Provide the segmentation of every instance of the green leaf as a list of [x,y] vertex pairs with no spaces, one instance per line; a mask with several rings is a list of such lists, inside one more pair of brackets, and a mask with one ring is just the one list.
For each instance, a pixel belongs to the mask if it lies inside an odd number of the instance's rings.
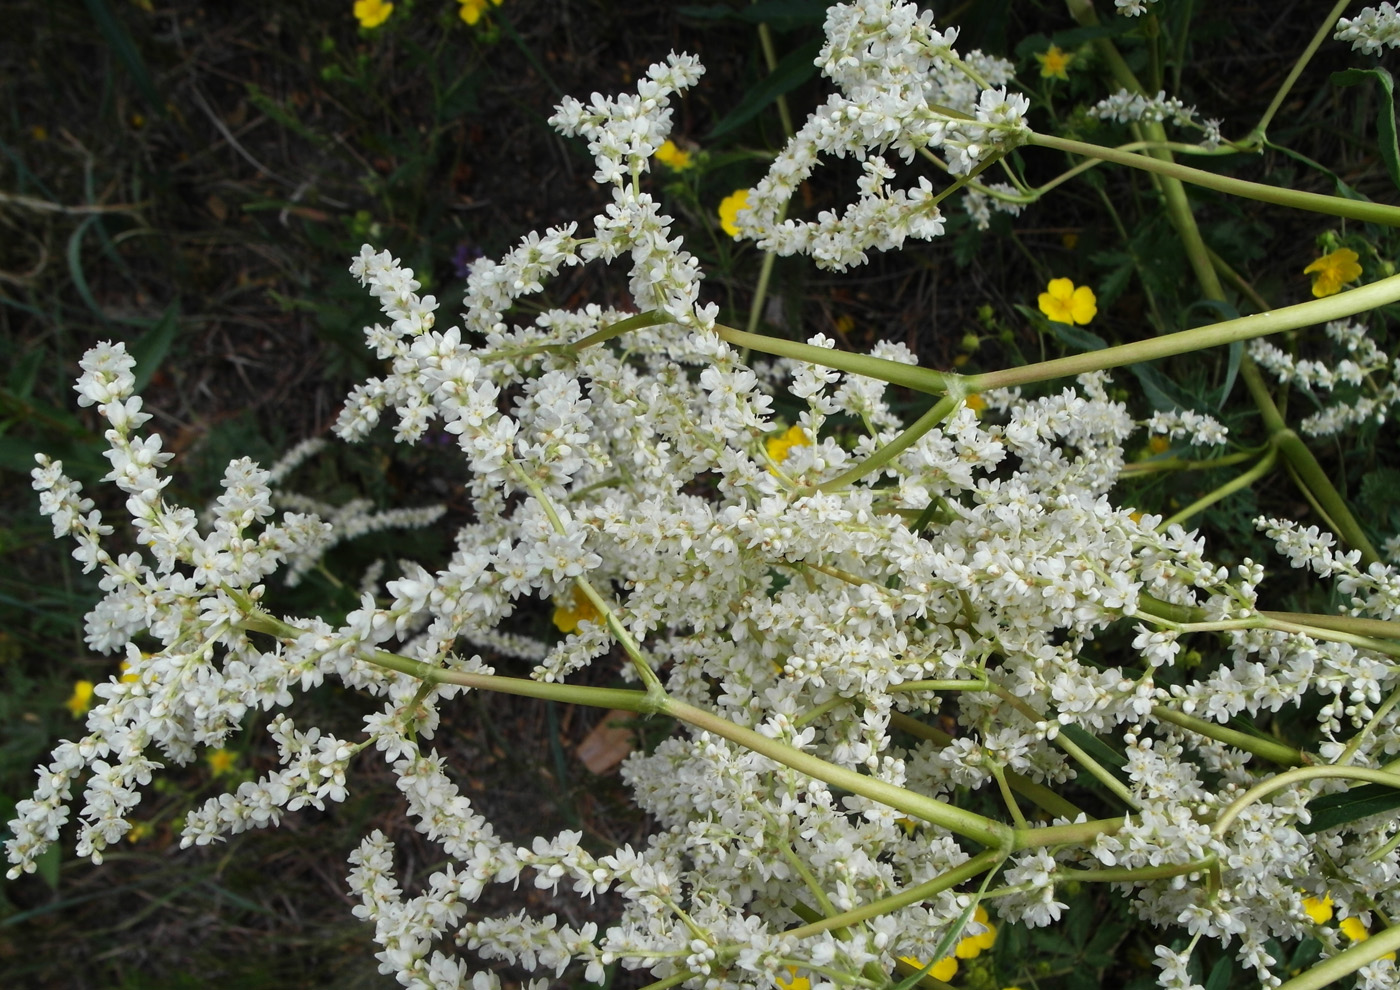
[[1092,734],[1075,725],[1061,726],[1060,733],[1068,738],[1099,763],[1109,767],[1120,769],[1126,765],[1126,758]]
[[57,842],[50,844],[35,860],[36,871],[53,892],[59,889],[59,877],[61,862],[61,848]]
[[1072,325],[1049,320],[1039,311],[1023,304],[1014,304],[1014,308],[1029,320],[1044,333],[1048,333],[1062,343],[1079,351],[1091,351],[1105,348],[1108,344],[1104,339],[1091,332]]
[[1378,103],[1376,124],[1378,148],[1392,182],[1396,187],[1400,189],[1400,148],[1397,144],[1394,97],[1394,82],[1390,73],[1384,68],[1377,67],[1370,69],[1353,68],[1334,73],[1330,78],[1332,83],[1339,86],[1352,86],[1363,82],[1369,77],[1375,77],[1386,97]]
[[127,348],[136,361],[135,376],[135,389],[138,393],[144,388],[168,353],[173,342],[179,325],[179,299],[170,304],[156,323]]
[[1342,792],[1324,795],[1309,802],[1307,807],[1312,817],[1308,824],[1298,824],[1298,831],[1303,834],[1312,834],[1374,815],[1400,808],[1400,790],[1380,784],[1367,784]]
[[85,0],[93,21],[126,67],[151,110],[162,118],[166,115],[165,106],[158,93],[145,64],[130,35],[104,0]]
[[1243,341],[1235,341],[1228,348],[1228,363],[1225,379],[1221,386],[1215,404],[1215,409],[1222,409],[1234,386],[1242,359],[1244,346]]
[[1218,960],[1212,969],[1205,985],[1205,990],[1227,990],[1233,971],[1232,961],[1229,956],[1224,956]]
[[98,304],[92,294],[84,271],[82,259],[82,239],[88,229],[101,220],[102,214],[92,214],[83,220],[74,230],[67,242],[65,253],[70,275],[73,285],[79,296],[88,307],[104,324],[108,321],[106,315]]
[[746,93],[740,104],[715,126],[708,135],[708,139],[712,140],[743,125],[784,94],[816,75],[815,57],[822,44],[821,39],[815,39],[803,45],[783,58],[772,72]]

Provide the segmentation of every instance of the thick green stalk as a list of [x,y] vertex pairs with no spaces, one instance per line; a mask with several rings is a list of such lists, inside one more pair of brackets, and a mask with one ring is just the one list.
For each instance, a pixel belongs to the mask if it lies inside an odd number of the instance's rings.
[[1267,128],[1285,100],[1303,71],[1319,48],[1331,35],[1338,19],[1352,0],[1338,0],[1325,18],[1308,45],[1296,61],[1256,126],[1246,140],[1246,145],[1257,146],[1263,143],[1266,137]]
[[1271,441],[1294,469],[1302,483],[1331,521],[1339,536],[1351,547],[1361,551],[1363,564],[1368,565],[1379,560],[1379,555],[1329,477],[1308,448],[1283,419],[1256,364],[1246,357],[1240,367],[1240,375],[1260,411]]
[[1032,132],[1027,139],[1028,144],[1107,161],[1244,198],[1317,213],[1391,226],[1400,226],[1400,208],[1377,203],[1347,199],[1241,180],[1145,155],[1121,152],[1112,148],[1041,133]]
[[1329,958],[1300,975],[1288,980],[1279,986],[1277,990],[1319,990],[1332,984],[1355,972],[1362,967],[1400,949],[1400,924],[1376,933]]
[[1163,532],[1174,524],[1183,524],[1189,519],[1239,490],[1247,488],[1272,470],[1277,459],[1277,450],[1272,445],[1255,465],[1246,471],[1198,499],[1190,505],[1162,521],[1158,528],[1158,532]]
[[1152,715],[1158,719],[1245,751],[1283,766],[1299,766],[1311,764],[1311,759],[1302,751],[1271,739],[1263,738],[1173,710],[1164,706],[1153,706]]
[[[1068,801],[1056,792],[1013,771],[1006,771],[1005,776],[1010,787],[1017,793],[1027,798],[1051,814],[1073,820],[1083,813],[1082,809]],[[904,713],[892,712],[890,725],[941,746],[946,746],[952,742],[953,737]]]
[[717,323],[714,330],[725,341],[735,346],[832,368],[881,380],[931,394],[951,393],[959,376],[870,356],[820,347],[810,344],[746,332]]
[[987,846],[999,849],[1009,847],[1014,830],[1002,823],[826,761],[727,720],[709,711],[669,698],[661,703],[661,712],[739,744],[750,750],[798,771],[941,827]]
[[920,885],[852,910],[783,932],[786,937],[805,938],[830,930],[852,926],[910,905],[922,902],[996,867],[1005,857],[1006,853],[1000,849],[988,849],[960,866]]
[[1343,293],[1262,313],[1245,316],[1210,325],[1034,364],[971,376],[944,376],[950,386],[955,381],[968,393],[1055,379],[1193,352],[1208,347],[1219,346],[1360,314],[1400,300],[1400,274]]
[[864,460],[835,477],[817,486],[816,491],[829,492],[845,488],[861,477],[884,466],[915,443],[935,426],[949,416],[962,400],[950,394],[944,396],[913,424],[908,427],[896,438],[873,452]]
[[568,346],[569,351],[576,352],[584,348],[616,337],[630,331],[664,324],[670,321],[670,316],[659,310],[650,310],[630,316],[617,322],[603,327]]
[[1232,802],[1219,816],[1212,827],[1212,834],[1217,839],[1222,838],[1236,818],[1250,805],[1278,791],[1309,780],[1318,779],[1338,779],[1359,780],[1400,789],[1400,775],[1363,767],[1327,766],[1302,767],[1286,771],[1256,785]]

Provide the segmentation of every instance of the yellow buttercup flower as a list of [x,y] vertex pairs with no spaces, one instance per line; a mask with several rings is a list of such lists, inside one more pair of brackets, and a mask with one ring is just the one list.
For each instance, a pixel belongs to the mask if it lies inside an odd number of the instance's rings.
[[1068,81],[1067,69],[1075,58],[1074,54],[1065,52],[1055,45],[1051,45],[1045,53],[1036,53],[1034,57],[1041,63],[1041,69],[1040,74],[1042,78],[1056,78]]
[[[957,973],[959,964],[957,958],[953,956],[947,956],[941,960],[930,969],[927,974],[945,982],[951,979]],[[914,968],[922,970],[926,964],[917,958],[908,956],[900,956],[899,960]]]
[[1318,299],[1338,293],[1344,284],[1360,277],[1363,271],[1358,263],[1358,254],[1351,249],[1341,248],[1317,259],[1304,269],[1304,274],[1313,274],[1312,293]]
[[811,984],[809,978],[797,975],[797,968],[789,966],[788,968],[789,978],[777,977],[775,981],[782,990],[810,990]]
[[718,212],[722,229],[732,237],[738,236],[739,232],[737,217],[740,211],[749,207],[749,190],[742,189],[736,191],[721,201]]
[[74,683],[72,694],[66,702],[65,706],[74,718],[79,718],[92,707],[92,703],[94,686],[93,682],[86,680],[80,680]]
[[674,171],[683,171],[692,167],[693,163],[691,153],[682,149],[669,139],[655,152],[655,158]]
[[356,0],[353,7],[353,13],[361,26],[367,29],[376,28],[386,21],[392,13],[394,4],[383,0]]
[[985,909],[980,905],[976,908],[973,919],[984,927],[982,934],[966,937],[961,939],[955,949],[955,955],[961,959],[971,959],[992,948],[996,939],[996,927],[990,923],[989,917]]
[[459,0],[459,15],[462,20],[469,25],[475,26],[488,10],[490,6],[500,6],[504,0]]
[[233,771],[236,761],[236,754],[223,748],[218,748],[209,751],[205,756],[205,760],[215,777],[226,775]]
[[1045,292],[1038,295],[1038,309],[1052,321],[1069,324],[1089,324],[1097,313],[1096,298],[1092,290],[1086,286],[1075,287],[1070,278],[1057,278],[1050,281]]
[[780,463],[785,460],[793,447],[811,445],[811,440],[801,426],[793,425],[781,435],[775,437],[771,437],[765,441],[765,448],[768,455],[775,463]]
[[[1355,917],[1342,918],[1338,926],[1343,935],[1351,942],[1358,943],[1365,941],[1370,938],[1370,932],[1361,920]],[[1382,957],[1393,961],[1396,957],[1396,953],[1392,952]]]
[[1304,899],[1302,903],[1303,909],[1312,921],[1317,924],[1324,924],[1333,917],[1333,902],[1329,894],[1322,899],[1311,897]]
[[575,588],[555,600],[556,604],[552,618],[553,623],[562,633],[573,633],[581,622],[598,622],[601,616],[591,600]]
[[[958,942],[953,955],[946,956],[929,970],[929,975],[946,983],[957,973],[959,966],[958,959],[971,959],[992,948],[996,940],[996,928],[991,922],[985,909],[980,905],[976,908],[973,918],[984,930],[979,934],[966,937]],[[900,955],[899,960],[916,969],[923,969],[925,963],[915,957]]]

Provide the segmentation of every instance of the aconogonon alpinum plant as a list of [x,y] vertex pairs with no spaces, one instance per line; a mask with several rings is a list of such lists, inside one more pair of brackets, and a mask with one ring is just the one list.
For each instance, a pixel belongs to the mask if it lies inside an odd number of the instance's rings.
[[[201,845],[345,798],[357,760],[388,763],[417,826],[451,861],[411,891],[396,881],[394,845],[376,830],[349,856],[356,915],[373,925],[383,969],[411,988],[499,987],[489,963],[506,959],[547,979],[574,965],[594,983],[614,961],[667,987],[885,987],[927,969],[987,923],[1059,924],[1070,884],[1111,884],[1163,938],[1156,961],[1164,990],[1188,988],[1197,941],[1219,940],[1266,986],[1317,987],[1354,974],[1360,988],[1396,987],[1400,868],[1394,812],[1310,827],[1318,798],[1369,784],[1400,787],[1400,582],[1272,402],[1260,368],[1286,380],[1323,380],[1263,341],[1240,370],[1271,438],[1245,480],[1284,462],[1336,530],[1258,519],[1287,562],[1333,582],[1345,608],[1337,615],[1278,614],[1256,596],[1266,565],[1217,566],[1197,533],[1114,500],[1127,442],[1143,425],[1108,389],[1111,368],[1324,325],[1370,373],[1390,366],[1367,337],[1368,313],[1400,299],[1400,276],[1216,324],[1036,364],[969,376],[923,369],[900,343],[853,355],[819,333],[803,344],[722,326],[698,264],[646,188],[653,155],[669,138],[673,100],[702,78],[696,58],[671,54],[624,96],[563,101],[551,123],[587,141],[610,201],[593,221],[529,234],[503,258],[474,264],[460,321],[451,324],[393,255],[366,245],[350,269],[384,310],[365,340],[386,371],[354,388],[335,431],[353,443],[387,420],[403,444],[445,428],[470,467],[474,515],[437,571],[408,561],[339,625],[279,609],[274,574],[301,574],[340,533],[312,512],[277,511],[270,470],[236,459],[207,521],[165,497],[170,459],[134,392],[133,357],[119,344],[99,344],[83,358],[78,400],[106,418],[110,483],[122,490],[136,549],[123,546],[59,463],[42,458],[33,478],[44,511],[106,593],[86,621],[90,647],[126,655],[127,674],[99,686],[81,738],[60,743],[10,827],[11,876],[27,870],[74,816],[78,854],[96,861],[129,831],[141,789],[165,763],[186,764],[252,719],[269,719],[281,766],[192,812],[182,842]],[[964,199],[975,221],[1032,202],[1056,187],[982,181],[1017,148],[1040,147],[1153,172],[1206,299],[1225,297],[1182,184],[1395,226],[1400,208],[1252,184],[1179,165],[1175,155],[1257,149],[1296,72],[1256,131],[1234,143],[1180,102],[1144,91],[1102,31],[1095,43],[1121,88],[1095,111],[1139,128],[1136,145],[1110,149],[1033,131],[1005,59],[956,49],[956,36],[906,1],[862,0],[830,8],[818,65],[837,90],[796,131],[734,217],[741,238],[839,271],[944,229],[945,207]],[[675,731],[622,768],[637,803],[659,826],[644,846],[594,854],[574,831],[506,842],[473,807],[432,745],[435,728],[467,691],[500,691],[669,719]],[[612,889],[625,906],[606,930],[525,913],[483,918],[472,906],[487,885],[523,882],[588,897]],[[631,307],[513,316],[513,307],[568,265],[629,264]],[[359,731],[343,739],[283,714],[296,695],[329,680],[379,700]],[[797,186],[829,155],[856,157],[863,171],[850,207],[809,221],[786,217]],[[501,631],[499,624],[530,599],[575,601],[586,618],[554,644]],[[1316,712],[1315,748],[1237,728],[1239,718],[1303,707]],[[1394,44],[1391,5],[1338,25],[1339,3],[1316,37]],[[1228,440],[1219,423],[1184,409],[1155,418],[1151,429],[1210,445]],[[1302,974],[1285,973],[1267,947],[1310,937],[1322,942],[1322,960]],[[633,689],[575,686],[571,674],[620,653]],[[1118,666],[1089,661],[1081,648],[1112,626],[1136,635]],[[1090,814],[1060,793],[1073,777],[1095,779],[1111,814]],[[910,425],[891,409],[891,383],[928,394],[927,411]],[[477,651],[535,662],[531,678],[501,677]],[[1207,659],[1164,687],[1187,638]],[[1320,920],[1322,904],[1370,937],[1353,942]],[[773,395],[786,391],[803,407],[795,424],[776,419]],[[976,814],[958,795],[988,792],[1003,812]],[[1105,765],[1091,736],[1112,742],[1122,766]],[[1347,428],[1355,412],[1324,415],[1319,431]],[[1081,25],[1097,23],[1088,0],[1069,2]],[[957,719],[955,739],[933,727],[940,713]],[[1167,123],[1201,140],[1168,141]],[[1027,398],[1020,386],[1064,380]],[[1126,16],[1152,5],[1116,0]]]

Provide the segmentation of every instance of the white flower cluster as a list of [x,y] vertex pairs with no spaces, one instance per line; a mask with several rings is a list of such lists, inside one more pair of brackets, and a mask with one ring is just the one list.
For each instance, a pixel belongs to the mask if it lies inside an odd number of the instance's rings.
[[[1029,130],[1024,118],[1030,103],[1023,95],[1006,90],[1014,70],[1010,62],[976,52],[960,56],[954,49],[956,29],[936,30],[931,13],[906,0],[860,0],[828,9],[825,43],[816,63],[840,90],[810,116],[775,160],[768,173],[749,194],[748,207],[737,215],[740,235],[782,255],[807,254],[821,267],[841,270],[866,262],[868,249],[889,250],[901,246],[907,237],[930,239],[942,233],[943,222],[933,184],[923,176],[913,188],[890,190],[885,184],[896,175],[884,155],[891,150],[907,163],[918,153],[941,150],[953,175],[965,175],[1020,144]],[[864,163],[856,200],[842,214],[824,210],[814,222],[781,217],[798,186],[814,172],[823,154],[854,157]]]
[[1001,212],[1013,216],[1019,215],[1025,204],[1018,197],[1017,191],[1007,183],[994,183],[985,185],[982,189],[969,187],[963,193],[962,206],[978,230],[987,230],[990,224],[992,211]]
[[[1262,628],[1260,564],[1213,565],[1199,536],[1111,501],[1135,422],[1100,372],[1038,398],[992,392],[981,417],[966,405],[893,452],[903,426],[884,381],[784,358],[761,378],[713,331],[714,308],[698,301],[699,270],[640,181],[669,121],[669,96],[699,78],[695,60],[672,55],[628,97],[564,103],[555,122],[588,139],[613,200],[585,238],[571,225],[527,237],[502,259],[473,267],[460,326],[439,326],[436,302],[390,254],[365,247],[351,267],[385,312],[365,339],[389,370],[351,394],[337,431],[360,440],[393,408],[397,441],[418,443],[435,422],[456,439],[439,456],[470,466],[472,512],[446,562],[404,564],[340,623],[267,614],[267,578],[280,567],[291,574],[336,538],[325,521],[292,511],[277,519],[271,474],[244,460],[231,463],[208,527],[166,500],[160,438],[143,436],[130,358],[118,344],[89,352],[77,390],[109,420],[110,481],[123,490],[141,553],[110,555],[111,529],[57,464],[42,460],[34,475],[42,507],[107,593],[88,619],[94,649],[125,650],[133,677],[102,685],[83,740],[59,744],[32,798],[19,803],[6,851],[18,875],[61,833],[77,783],[86,776],[78,852],[96,858],[130,828],[127,817],[161,758],[185,764],[257,712],[283,709],[328,678],[381,700],[355,738],[271,716],[279,768],[192,812],[183,841],[201,844],[345,797],[355,762],[378,753],[392,770],[414,827],[441,845],[447,861],[411,894],[394,877],[394,846],[376,831],[350,856],[357,916],[373,924],[382,969],[410,988],[499,988],[472,959],[601,982],[611,963],[695,990],[771,988],[797,970],[817,990],[868,983],[905,956],[930,960],[978,896],[943,877],[976,864],[964,841],[979,841],[1005,864],[988,903],[1001,923],[1052,924],[1067,910],[1063,888],[1109,870],[1143,919],[1237,945],[1241,961],[1275,984],[1267,940],[1320,934],[1298,904],[1321,885],[1350,913],[1400,914],[1400,857],[1375,817],[1306,834],[1311,798],[1341,784],[1306,782],[1238,807],[1235,801],[1274,772],[1251,736],[1210,734],[1235,718],[1321,700],[1322,758],[1376,770],[1400,752],[1400,665],[1362,637]],[[471,646],[533,661],[536,681],[556,682],[616,651],[686,725],[624,763],[623,776],[659,829],[639,848],[591,851],[572,830],[519,847],[502,839],[460,791],[431,741],[462,688],[494,674]],[[817,114],[861,137],[846,150],[998,141],[1016,133],[1005,95],[984,87],[913,5],[865,1],[832,9],[824,65],[848,95]],[[1355,614],[1392,619],[1400,605],[1396,573],[1332,551],[1324,536],[1273,519],[1262,524],[1289,558],[1337,581]],[[591,307],[513,322],[512,306],[564,266],[630,255],[632,304],[648,318]],[[487,885],[525,880],[541,889],[620,898],[620,917],[605,928],[519,913],[487,918],[475,905]],[[584,595],[597,617],[549,643],[498,628],[518,610]],[[1096,821],[1050,789],[1087,771],[1100,781],[1111,814]],[[961,810],[951,802],[969,787],[1005,804],[1018,829]],[[1104,767],[1074,741],[1090,732],[1126,742],[1123,768]],[[962,86],[979,125],[921,113]],[[1155,425],[1210,440],[1219,426],[1183,414]],[[888,165],[868,154],[862,192],[882,200]],[[1200,665],[1181,664],[1184,644],[1211,649],[1197,622],[1224,642]],[[1165,987],[1184,983],[1185,956],[1159,950]],[[789,429],[773,413],[778,390],[801,411]],[[880,343],[872,357],[912,365],[907,347]],[[1097,645],[1109,630],[1132,645],[1107,655]],[[865,918],[829,926],[811,921],[865,908]],[[896,905],[885,900],[922,885],[928,895]]]
[[1123,16],[1137,17],[1143,14],[1150,4],[1158,2],[1158,0],[1114,0],[1117,13]]
[[[1400,402],[1400,380],[1395,379],[1392,359],[1370,338],[1364,325],[1354,321],[1333,321],[1326,325],[1326,334],[1346,352],[1346,357],[1326,357],[1314,360],[1297,358],[1271,343],[1258,338],[1250,343],[1250,356],[1282,383],[1289,383],[1314,392],[1339,392],[1343,397],[1304,419],[1299,425],[1303,432],[1315,436],[1334,435],[1350,426],[1371,422],[1384,424],[1392,407]],[[1382,383],[1374,380],[1383,373],[1389,379]]]
[[1191,444],[1199,446],[1214,446],[1224,444],[1228,437],[1228,429],[1213,418],[1207,415],[1188,410],[1173,410],[1154,414],[1147,423],[1148,433],[1156,435],[1166,435],[1173,439],[1188,437]]
[[1334,39],[1351,43],[1353,50],[1359,50],[1368,55],[1379,53],[1383,47],[1400,47],[1400,12],[1393,3],[1385,2],[1376,7],[1366,7],[1354,18],[1341,18],[1338,22]]
[[1164,90],[1151,97],[1125,89],[1120,90],[1096,103],[1088,112],[1091,116],[1120,123],[1162,123],[1170,121],[1178,126],[1202,131],[1201,144],[1208,149],[1218,147],[1222,141],[1221,128],[1222,121],[1215,119],[1198,119],[1196,108],[1185,104],[1179,97],[1168,97]]

